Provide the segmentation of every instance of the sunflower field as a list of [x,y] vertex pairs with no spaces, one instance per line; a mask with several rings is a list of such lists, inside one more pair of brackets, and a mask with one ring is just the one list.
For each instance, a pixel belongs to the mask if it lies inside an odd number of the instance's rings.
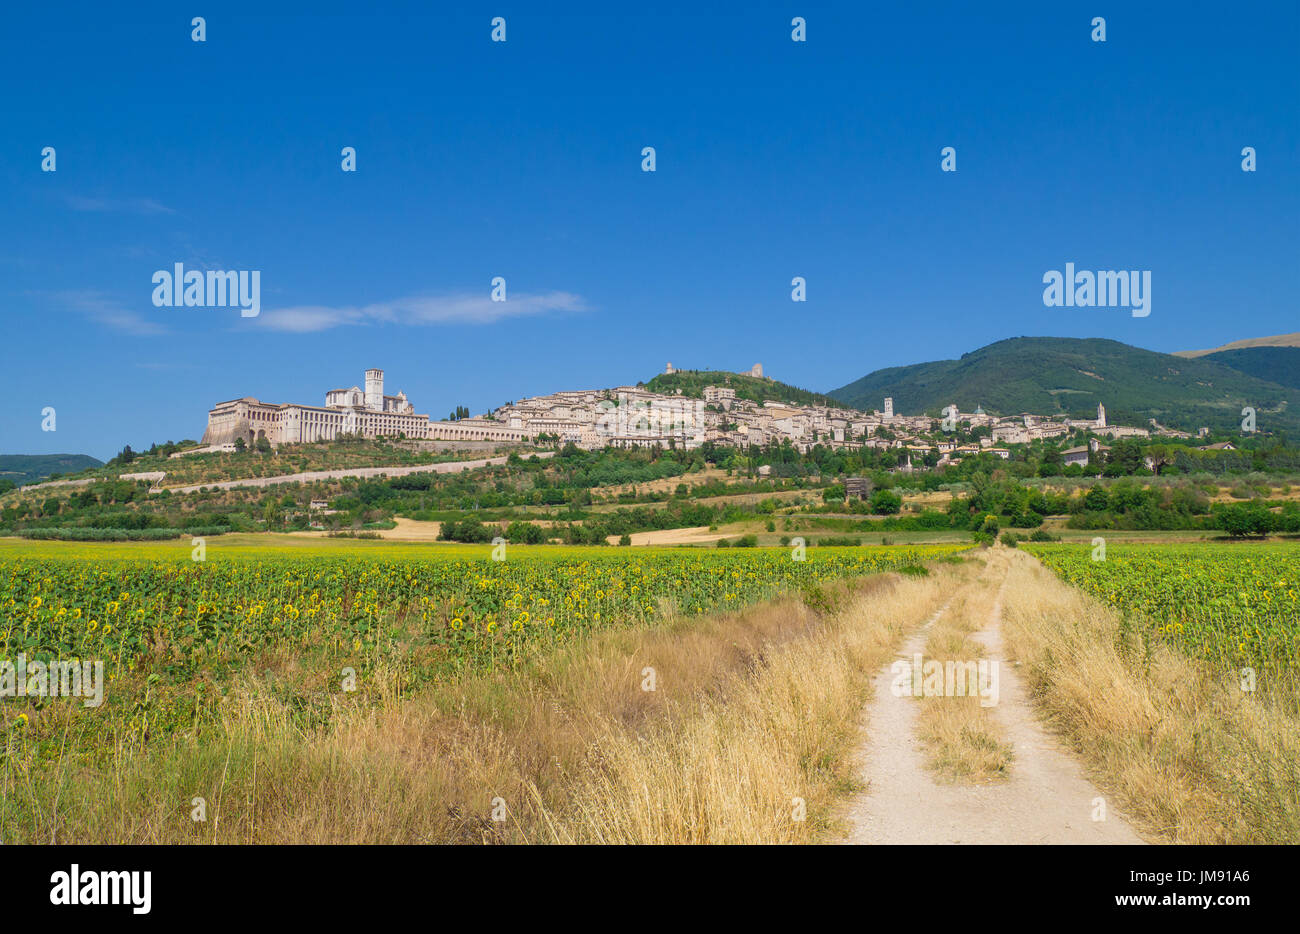
[[[283,689],[306,726],[326,720],[338,696],[339,672],[354,670],[364,687],[366,672],[382,665],[403,692],[466,666],[510,666],[531,647],[572,640],[602,628],[646,624],[668,613],[684,616],[734,608],[842,578],[909,567],[957,553],[964,545],[808,549],[806,560],[793,560],[789,549],[615,549],[511,546],[508,560],[493,560],[489,548],[468,546],[396,547],[375,544],[348,552],[209,555],[204,561],[152,556],[146,549],[115,558],[111,546],[29,545],[21,552],[0,553],[0,659],[102,660],[106,682],[104,707],[89,713],[96,724],[127,725],[128,739],[197,730],[216,716],[221,698],[239,678],[293,670]],[[30,697],[0,702],[6,729],[37,724],[45,704]]]
[[1291,675],[1300,656],[1300,543],[1246,545],[1198,544],[1111,544],[1106,549],[1105,560],[1093,560],[1090,545],[1022,545],[1067,582],[1080,587],[1122,611],[1131,626],[1137,626],[1144,637],[1168,643],[1215,666],[1234,668],[1249,666],[1263,672]]

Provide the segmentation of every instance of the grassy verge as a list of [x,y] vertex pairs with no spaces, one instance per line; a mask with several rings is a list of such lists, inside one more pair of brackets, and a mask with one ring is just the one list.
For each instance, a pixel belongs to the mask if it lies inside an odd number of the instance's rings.
[[1294,679],[1261,680],[1253,693],[1241,690],[1239,673],[1195,661],[1164,644],[1144,644],[1136,634],[1126,632],[1117,613],[1081,591],[1068,586],[1028,556],[1013,553],[1004,614],[1004,633],[1010,650],[1021,663],[1037,703],[1089,767],[1100,787],[1115,795],[1126,812],[1144,829],[1177,843],[1300,843],[1300,692]]

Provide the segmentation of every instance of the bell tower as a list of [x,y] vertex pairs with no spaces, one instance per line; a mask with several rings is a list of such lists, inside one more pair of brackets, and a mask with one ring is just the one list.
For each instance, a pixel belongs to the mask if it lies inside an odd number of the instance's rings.
[[365,371],[365,387],[364,404],[366,409],[373,411],[383,411],[383,391],[384,373],[382,369],[373,368]]

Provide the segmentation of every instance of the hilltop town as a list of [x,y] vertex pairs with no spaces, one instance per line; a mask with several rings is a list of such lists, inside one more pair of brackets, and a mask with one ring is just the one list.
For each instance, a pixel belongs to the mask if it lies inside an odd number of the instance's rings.
[[[1102,404],[1092,420],[1030,413],[992,415],[978,406],[968,413],[952,403],[941,417],[897,414],[892,397],[883,398],[883,408],[869,412],[853,408],[740,398],[724,373],[719,384],[704,387],[700,398],[652,391],[642,385],[565,391],[520,399],[478,416],[439,420],[417,413],[405,394],[385,395],[383,370],[368,369],[363,387],[328,390],[323,406],[292,403],[265,403],[251,396],[219,403],[210,411],[201,447],[177,454],[232,450],[259,444],[279,445],[334,440],[341,437],[392,438],[453,442],[571,443],[583,449],[671,447],[689,450],[708,443],[740,447],[788,443],[802,453],[819,444],[837,449],[899,449],[908,467],[913,455],[937,454],[941,464],[985,451],[1007,459],[1008,445],[1060,438],[1082,431],[1107,438],[1190,437],[1154,424],[1149,428],[1109,424]],[[1064,451],[1067,460],[1088,461],[1088,447]],[[745,376],[763,380],[762,366],[756,364]],[[664,373],[675,373],[670,363]],[[958,443],[963,433],[969,443]]]

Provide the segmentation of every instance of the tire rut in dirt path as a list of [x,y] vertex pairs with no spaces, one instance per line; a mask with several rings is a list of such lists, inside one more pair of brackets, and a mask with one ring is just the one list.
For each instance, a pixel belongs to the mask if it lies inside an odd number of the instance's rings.
[[[911,696],[896,697],[890,688],[895,677],[888,666],[875,677],[873,702],[866,714],[866,744],[859,753],[858,770],[867,790],[853,802],[847,815],[850,827],[847,844],[1140,844],[1144,842],[1107,801],[1107,820],[1093,821],[1094,802],[1102,793],[1086,779],[1079,763],[1040,724],[1021,680],[1004,656],[999,625],[1010,571],[1008,560],[990,558],[988,571],[1002,576],[987,626],[972,635],[985,646],[987,659],[998,662],[998,698],[993,710],[1014,753],[1008,779],[988,784],[941,784],[926,764],[926,750],[916,731],[921,701]],[[898,652],[902,660],[924,652],[929,628],[954,605],[955,597],[910,637]],[[1004,565],[997,571],[993,560]]]

